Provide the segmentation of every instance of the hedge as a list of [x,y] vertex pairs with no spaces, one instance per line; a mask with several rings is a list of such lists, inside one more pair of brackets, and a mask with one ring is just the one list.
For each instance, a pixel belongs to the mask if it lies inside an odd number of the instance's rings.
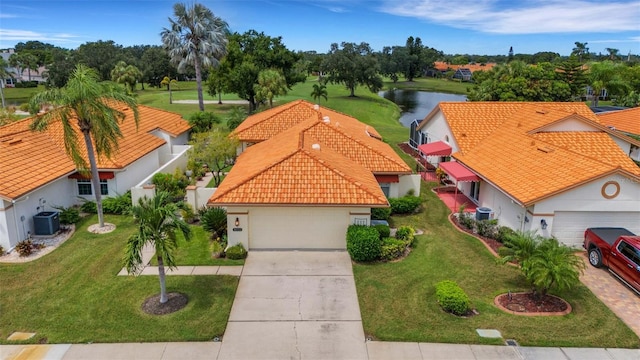
[[347,246],[347,251],[353,260],[363,262],[373,261],[380,258],[382,243],[379,232],[376,228],[362,225],[350,225],[347,230],[346,238]]

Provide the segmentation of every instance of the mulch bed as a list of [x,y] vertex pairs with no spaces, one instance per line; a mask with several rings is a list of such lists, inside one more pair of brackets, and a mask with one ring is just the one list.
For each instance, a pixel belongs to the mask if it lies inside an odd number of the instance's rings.
[[492,249],[495,254],[497,254],[500,247],[505,246],[497,240],[481,236],[475,233],[471,230],[462,225],[458,221],[458,217],[451,213],[450,218],[453,224],[457,226],[460,230],[465,232],[473,236],[482,240],[488,247]]
[[549,295],[539,296],[538,298],[534,298],[533,293],[511,293],[499,295],[496,299],[496,303],[506,309],[516,313],[558,313],[562,314],[569,309],[569,305],[563,300],[557,297]]
[[175,292],[172,292],[167,294],[168,301],[163,304],[160,303],[160,294],[150,297],[145,300],[142,305],[142,309],[145,313],[153,315],[163,315],[172,313],[177,311],[183,308],[187,305],[188,301],[188,297],[184,294]]

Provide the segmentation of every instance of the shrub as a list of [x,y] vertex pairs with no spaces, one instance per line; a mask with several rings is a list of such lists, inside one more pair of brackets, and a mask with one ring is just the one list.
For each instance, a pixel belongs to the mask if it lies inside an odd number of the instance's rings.
[[471,309],[471,304],[468,296],[454,281],[446,280],[436,284],[436,297],[440,306],[447,312],[457,315],[466,315]]
[[79,209],[75,207],[70,207],[66,208],[61,206],[52,206],[59,211],[59,219],[60,223],[65,225],[77,223],[81,218]]
[[386,225],[380,224],[378,225],[374,225],[375,228],[378,232],[380,236],[380,239],[382,239],[386,238],[390,236],[390,227]]
[[498,236],[498,223],[497,219],[492,219],[490,220],[484,220],[476,221],[475,225],[478,235],[494,239]]
[[420,206],[421,202],[421,198],[414,196],[406,196],[399,198],[392,198],[388,200],[391,206],[391,214],[410,214],[416,211],[416,209]]
[[30,108],[29,110],[29,103],[23,103],[19,106],[19,110],[25,112],[29,112]]
[[201,112],[203,111],[192,114],[189,118],[188,121],[192,128],[192,132],[201,133],[211,130],[214,124],[218,124],[222,121],[219,116],[211,112]]
[[505,243],[508,239],[510,237],[515,235],[516,231],[506,226],[499,226],[497,232],[496,238],[495,239],[501,243]]
[[37,87],[38,83],[37,81],[23,81],[15,83],[15,88],[33,88]]
[[374,220],[388,220],[391,214],[391,208],[386,207],[388,208],[372,208],[371,211],[371,219]]
[[347,232],[347,250],[353,260],[365,262],[379,259],[381,252],[382,241],[376,228],[362,225],[349,225]]
[[458,217],[458,221],[461,225],[470,230],[473,230],[475,226],[475,219],[468,213],[460,213]]
[[241,242],[237,244],[228,248],[226,252],[226,256],[228,259],[237,260],[246,258],[247,254],[247,252]]
[[82,198],[83,202],[83,203],[80,207],[80,211],[86,213],[93,214],[97,213],[97,206],[96,202],[87,200]]
[[158,192],[165,191],[171,194],[172,197],[176,199],[182,199],[186,193],[185,189],[189,184],[189,180],[182,172],[178,167],[174,173],[175,174],[160,173],[156,173],[152,178],[152,183],[156,185],[156,189]]
[[194,223],[196,219],[196,215],[194,211],[192,206],[188,203],[184,203],[184,204],[181,209],[181,215],[184,221],[188,223]]
[[126,193],[114,197],[110,197],[104,198],[102,202],[103,208],[104,213],[111,214],[124,215],[129,214],[131,210],[132,204],[131,192],[127,191]]
[[3,247],[1,245],[0,248],[0,256],[3,256],[5,253],[5,251]]
[[226,235],[227,227],[227,214],[225,209],[220,207],[212,207],[200,210],[200,221],[204,229],[212,233],[212,238],[216,239]]
[[403,255],[408,245],[407,242],[397,239],[387,237],[382,240],[381,253],[380,258],[384,260],[392,260],[397,258]]
[[15,249],[18,253],[20,257],[25,257],[30,255],[39,249],[43,248],[44,246],[45,245],[33,243],[31,240],[27,239],[20,242],[16,244]]
[[412,246],[415,236],[415,232],[413,228],[409,226],[402,226],[397,229],[397,230],[395,235],[396,239],[403,241],[409,246]]

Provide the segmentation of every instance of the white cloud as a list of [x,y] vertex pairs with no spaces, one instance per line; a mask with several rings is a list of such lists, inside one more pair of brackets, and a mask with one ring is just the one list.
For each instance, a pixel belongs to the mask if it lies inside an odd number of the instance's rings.
[[506,34],[582,33],[633,31],[640,31],[639,19],[640,9],[640,1],[620,0],[608,2],[587,0],[533,0],[524,2],[489,0],[461,0],[453,3],[436,0],[406,0],[402,2],[395,0],[384,0],[380,11],[394,15],[411,17],[457,28],[470,29],[487,33]]
[[72,39],[80,37],[72,34],[51,34],[36,32],[28,30],[6,29],[0,29],[0,38],[3,41],[28,41],[36,39],[39,41],[47,42],[46,41],[62,43],[79,42]]
[[0,18],[17,18],[18,16],[14,14],[2,13],[0,13]]

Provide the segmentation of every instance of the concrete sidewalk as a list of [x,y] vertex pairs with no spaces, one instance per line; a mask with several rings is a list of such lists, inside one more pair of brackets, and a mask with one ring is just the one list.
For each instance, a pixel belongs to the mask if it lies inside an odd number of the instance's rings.
[[[519,347],[503,346],[424,343],[373,342],[365,342],[366,354],[352,360],[452,360],[482,360],[513,359],[522,360],[640,360],[640,350],[634,349],[574,348]],[[0,360],[38,360],[42,359],[53,360],[130,360],[134,359],[155,360],[221,360],[220,356],[221,342],[182,342],[178,343],[140,343],[33,345],[0,345]],[[310,355],[298,359],[331,359]],[[255,346],[249,338],[244,345],[248,347]],[[264,356],[264,360],[278,360],[283,359]]]

